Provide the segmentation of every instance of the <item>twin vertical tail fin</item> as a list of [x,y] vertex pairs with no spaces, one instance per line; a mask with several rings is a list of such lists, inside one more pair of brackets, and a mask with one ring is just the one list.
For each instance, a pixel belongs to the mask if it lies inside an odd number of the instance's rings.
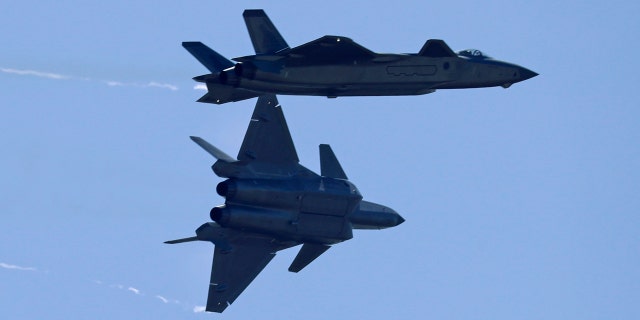
[[336,157],[331,148],[328,144],[320,144],[319,147],[320,153],[321,171],[321,175],[325,177],[340,179],[349,180]]
[[[231,68],[235,66],[233,62],[200,42],[183,42],[182,46],[188,51],[202,64],[212,73],[210,74],[195,77],[194,80],[205,83],[207,87],[208,93],[201,97],[198,102],[218,104],[239,101],[260,96],[261,92],[256,92],[236,87],[222,79],[225,74],[224,70]],[[289,46],[263,10],[245,10],[243,16],[256,54],[261,55],[269,55],[288,50]]]
[[256,54],[274,54],[283,50],[289,49],[289,46],[263,10],[244,10],[243,15],[253,46],[255,50]]
[[196,101],[205,103],[222,104],[232,102],[239,101],[256,97],[260,95],[259,93],[219,83],[219,77],[223,70],[234,67],[234,63],[200,42],[183,42],[182,45],[188,51],[202,64],[212,73],[210,74],[195,77],[194,80],[205,83],[209,92]]

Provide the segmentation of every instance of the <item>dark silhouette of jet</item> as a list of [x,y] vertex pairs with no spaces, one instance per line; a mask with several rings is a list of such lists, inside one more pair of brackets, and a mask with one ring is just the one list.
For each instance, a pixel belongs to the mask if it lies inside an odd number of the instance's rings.
[[375,53],[346,37],[328,35],[291,49],[263,10],[245,10],[243,15],[256,54],[237,58],[232,62],[200,42],[182,42],[183,46],[212,73],[193,78],[206,85],[209,92],[197,101],[218,104],[247,99],[267,94],[326,96],[332,98],[343,96],[381,96],[429,94],[439,89],[456,89],[500,86],[507,88],[513,84],[537,76],[535,72],[517,65],[492,59],[478,50],[464,50],[456,53],[442,40],[432,39],[427,41],[417,54],[389,54]]
[[388,207],[363,200],[357,188],[350,182],[329,145],[320,144],[321,175],[319,175],[300,165],[282,110],[274,94],[259,97],[236,160],[199,137],[190,138],[217,159],[212,168],[215,174],[227,179],[216,186],[217,193],[225,199],[225,204],[213,208],[209,215],[214,222],[206,222],[195,231],[197,236],[165,242],[172,244],[199,240],[212,242],[215,246],[206,311],[223,312],[228,305],[232,303],[272,259],[277,251],[303,244],[288,271],[298,272],[336,243],[351,239],[353,229],[380,229],[397,226],[405,221],[400,215]]

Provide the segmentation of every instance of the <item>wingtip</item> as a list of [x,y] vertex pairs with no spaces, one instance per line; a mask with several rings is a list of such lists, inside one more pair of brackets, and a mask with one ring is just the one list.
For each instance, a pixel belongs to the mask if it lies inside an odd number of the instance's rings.
[[166,241],[163,243],[168,244],[176,244],[180,243],[196,241],[198,240],[197,236],[195,237],[191,237],[178,239]]
[[197,144],[200,145],[200,142],[204,140],[200,137],[196,136],[189,136],[190,140],[191,140]]
[[245,9],[243,13],[243,17],[263,16],[267,15],[263,9]]
[[288,268],[288,271],[293,273],[297,273],[301,270],[296,269],[291,266]]
[[202,43],[198,41],[185,41],[181,43],[183,47],[188,48],[186,47],[191,47]]

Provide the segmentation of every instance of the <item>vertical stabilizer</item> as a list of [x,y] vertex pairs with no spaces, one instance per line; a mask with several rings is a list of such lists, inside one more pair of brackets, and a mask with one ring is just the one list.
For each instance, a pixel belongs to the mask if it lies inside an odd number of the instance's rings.
[[279,51],[290,48],[289,46],[263,10],[245,10],[243,15],[251,40],[255,50],[256,54],[273,54]]
[[317,244],[305,243],[302,247],[294,260],[288,270],[288,271],[296,273],[300,271],[305,267],[312,262],[319,256],[331,247],[326,245],[321,244]]
[[340,164],[332,150],[330,146],[326,144],[322,144],[318,146],[320,151],[321,172],[321,176],[332,178],[348,180],[348,179]]

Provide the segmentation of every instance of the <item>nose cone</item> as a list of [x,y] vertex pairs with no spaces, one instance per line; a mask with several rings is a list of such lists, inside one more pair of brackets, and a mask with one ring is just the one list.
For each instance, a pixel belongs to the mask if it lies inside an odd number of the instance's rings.
[[520,80],[518,81],[522,81],[527,80],[534,77],[538,75],[538,73],[532,71],[526,68],[520,67],[519,73],[520,75]]
[[382,229],[396,226],[406,221],[399,214],[392,209],[388,207],[374,203],[362,200],[357,209],[353,213],[349,215],[349,219],[354,229]]
[[517,69],[513,71],[512,75],[512,78],[506,82],[500,85],[504,88],[509,88],[512,84],[524,81],[534,77],[538,75],[538,73],[532,71],[526,68],[515,65],[511,65]]

